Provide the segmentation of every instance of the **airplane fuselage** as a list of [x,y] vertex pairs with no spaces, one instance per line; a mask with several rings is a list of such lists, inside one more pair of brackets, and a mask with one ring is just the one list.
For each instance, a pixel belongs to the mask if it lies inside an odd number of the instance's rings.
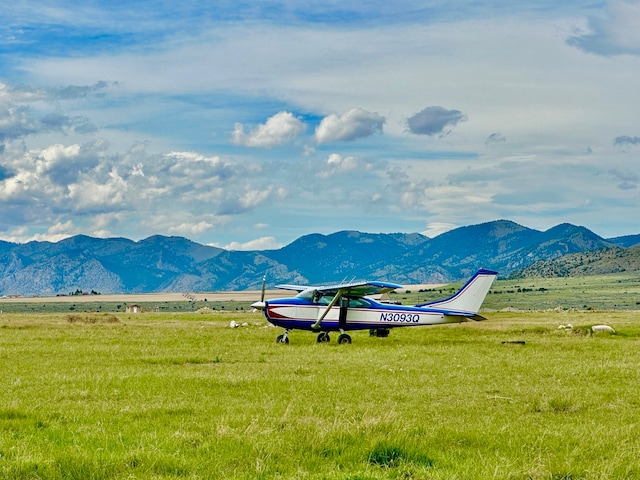
[[326,306],[304,299],[296,299],[295,304],[291,299],[281,302],[274,300],[267,302],[264,312],[268,321],[275,325],[288,329],[317,330],[317,328],[312,328],[321,315],[325,314],[320,328],[324,331],[347,331],[368,329],[391,328],[426,325],[430,325],[461,322],[461,317],[454,315],[448,315],[441,310],[433,310],[426,308],[383,304],[367,298],[343,299],[349,301],[333,307],[325,315]]

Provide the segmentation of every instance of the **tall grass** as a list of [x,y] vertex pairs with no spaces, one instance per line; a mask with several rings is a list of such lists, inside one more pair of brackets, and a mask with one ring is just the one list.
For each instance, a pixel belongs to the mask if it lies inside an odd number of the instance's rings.
[[[568,312],[492,313],[488,322],[438,327],[394,330],[388,339],[374,338],[355,332],[353,345],[317,344],[311,333],[293,332],[290,345],[275,345],[277,329],[267,328],[259,315],[237,313],[117,315],[118,322],[70,321],[63,315],[0,315],[0,478],[13,479],[269,479],[282,478],[305,479],[572,479],[639,478],[640,373],[638,313],[631,312]],[[586,336],[556,329],[559,324],[611,323],[618,334]],[[246,328],[228,329],[230,319],[250,323]]]

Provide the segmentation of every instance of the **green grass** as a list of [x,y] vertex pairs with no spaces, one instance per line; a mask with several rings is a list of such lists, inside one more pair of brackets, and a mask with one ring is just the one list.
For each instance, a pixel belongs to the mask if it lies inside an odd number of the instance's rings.
[[[486,322],[436,327],[397,329],[386,339],[370,337],[366,332],[353,333],[353,345],[317,344],[312,333],[293,332],[290,345],[274,344],[279,329],[267,328],[261,316],[247,313],[167,313],[128,315],[84,314],[78,319],[65,314],[1,314],[0,323],[0,479],[424,479],[597,479],[640,478],[640,355],[640,322],[636,311],[563,311],[492,313]],[[585,335],[588,326],[604,322],[616,328],[616,335]],[[230,320],[249,323],[249,327],[229,329]],[[557,330],[558,325],[573,323],[574,331]]]

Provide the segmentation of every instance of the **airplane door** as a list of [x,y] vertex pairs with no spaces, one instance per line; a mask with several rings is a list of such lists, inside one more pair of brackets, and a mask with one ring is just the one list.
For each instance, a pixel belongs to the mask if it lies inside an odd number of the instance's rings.
[[348,298],[341,297],[340,300],[339,325],[338,323],[339,328],[343,328],[346,326],[348,309],[349,302]]

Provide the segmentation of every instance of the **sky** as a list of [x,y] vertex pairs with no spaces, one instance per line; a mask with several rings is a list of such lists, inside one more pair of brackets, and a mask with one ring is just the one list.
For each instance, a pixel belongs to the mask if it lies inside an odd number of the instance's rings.
[[584,226],[605,238],[640,233],[640,1],[520,0],[327,1],[291,0],[245,1],[22,0],[0,8],[0,239],[11,242],[56,241],[78,234],[139,240],[155,234],[182,236],[203,244],[238,250],[277,249],[306,234],[356,230],[372,233],[419,232],[432,237],[453,228],[504,219],[542,231],[564,222]]

